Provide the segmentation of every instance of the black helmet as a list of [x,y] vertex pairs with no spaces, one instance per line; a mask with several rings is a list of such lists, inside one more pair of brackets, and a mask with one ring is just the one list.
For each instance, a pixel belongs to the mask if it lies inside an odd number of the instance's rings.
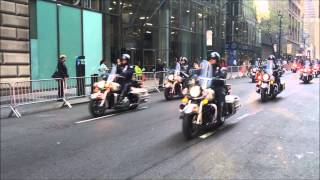
[[217,52],[211,52],[208,57],[208,60],[213,59],[217,60],[215,61],[220,61],[220,54]]
[[121,59],[122,60],[127,60],[128,63],[130,63],[130,59],[131,59],[129,54],[122,54]]
[[270,55],[268,58],[268,60],[272,60],[275,61],[276,59],[274,55]]

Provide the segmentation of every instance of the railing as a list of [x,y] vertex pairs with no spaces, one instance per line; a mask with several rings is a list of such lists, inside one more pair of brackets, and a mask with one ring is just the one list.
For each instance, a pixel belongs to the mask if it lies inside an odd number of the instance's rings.
[[[61,79],[46,79],[38,80],[22,81],[16,82],[12,85],[8,83],[0,83],[0,90],[1,104],[0,108],[11,108],[10,116],[14,114],[19,118],[22,116],[16,108],[20,106],[55,101],[59,101],[63,102],[62,106],[67,105],[70,109],[72,107],[68,100],[81,97],[86,97],[90,95],[92,91],[92,87],[94,83],[98,81],[98,76],[91,76],[89,77],[72,77],[65,80]],[[143,86],[149,91],[153,91],[160,92],[160,88],[164,86],[163,85],[165,78],[169,73],[166,71],[162,71],[158,72],[144,72],[141,74],[135,74],[133,78],[137,80],[142,82]],[[232,79],[244,77],[246,76],[250,66],[231,66],[227,68],[228,74],[227,79]]]

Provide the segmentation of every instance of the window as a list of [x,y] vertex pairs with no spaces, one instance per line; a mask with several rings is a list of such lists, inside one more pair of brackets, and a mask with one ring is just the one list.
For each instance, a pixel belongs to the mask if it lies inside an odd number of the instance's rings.
[[84,4],[84,7],[87,8],[91,9],[100,10],[100,0],[83,0]]
[[81,6],[81,0],[58,0],[58,3],[64,3],[69,4],[75,6]]

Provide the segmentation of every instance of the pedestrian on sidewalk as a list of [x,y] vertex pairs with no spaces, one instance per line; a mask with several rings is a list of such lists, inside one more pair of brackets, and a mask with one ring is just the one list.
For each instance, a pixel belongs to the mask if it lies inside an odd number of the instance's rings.
[[162,63],[161,59],[157,59],[157,62],[155,70],[155,71],[157,75],[158,73],[157,78],[159,78],[159,83],[158,87],[161,88],[163,87],[163,82],[165,71],[164,73],[165,69],[165,65],[166,64]]
[[63,99],[64,97],[65,81],[69,78],[67,66],[65,64],[66,59],[67,61],[67,56],[62,54],[63,55],[60,55],[58,60],[56,72],[54,73],[53,78],[58,78],[63,80],[58,80],[58,97],[59,101],[62,101],[62,97]]

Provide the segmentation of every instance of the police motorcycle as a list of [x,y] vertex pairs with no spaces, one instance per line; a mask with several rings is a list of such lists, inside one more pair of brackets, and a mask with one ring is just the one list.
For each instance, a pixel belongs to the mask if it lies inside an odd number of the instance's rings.
[[300,75],[299,73],[300,79],[301,80],[306,84],[310,82],[313,78],[313,71],[310,61],[305,61],[304,67],[300,69]]
[[177,61],[176,66],[174,71],[170,71],[169,74],[165,79],[164,86],[164,96],[166,100],[171,100],[175,97],[183,97],[182,93],[183,89],[187,88],[187,84],[186,83],[189,76],[187,73],[187,72],[181,70],[181,65]]
[[[185,138],[189,140],[198,136],[202,132],[206,130],[212,130],[218,127],[224,123],[225,119],[230,117],[236,113],[240,106],[240,98],[237,96],[231,95],[231,85],[226,83],[226,70],[223,78],[211,76],[212,72],[211,67],[207,62],[207,65],[201,67],[201,71],[200,75],[192,79],[190,83],[191,85],[188,91],[183,93],[185,97],[181,100],[182,104],[180,104],[180,110],[182,122],[182,131]],[[225,88],[226,92],[225,101],[222,106],[220,112],[218,112],[217,102],[217,98],[215,96],[215,91],[209,87],[211,87],[211,83],[215,83],[215,82]],[[218,113],[221,113],[220,123],[219,124],[218,117]]]
[[313,73],[315,78],[317,78],[320,74],[320,64],[316,63],[313,65]]
[[[256,92],[261,95],[261,99],[263,103],[269,99],[275,99],[277,95],[281,93],[285,88],[285,83],[280,81],[282,80],[280,78],[280,73],[281,73],[279,69],[277,70],[273,70],[274,65],[273,62],[274,61],[268,60],[268,63],[265,65],[263,73],[259,79],[258,83],[256,85]],[[278,83],[275,77],[276,74],[279,78]]]
[[107,80],[102,80],[98,82],[93,85],[93,92],[90,97],[89,107],[89,111],[92,116],[96,117],[100,117],[104,115],[107,109],[122,110],[132,110],[136,109],[139,105],[148,101],[149,99],[149,95],[148,91],[144,88],[142,86],[138,81],[133,81],[127,96],[128,102],[123,104],[119,103],[118,97],[121,93],[120,83],[117,83],[117,79],[124,78],[116,74],[116,65],[113,65],[112,69],[108,76]]

